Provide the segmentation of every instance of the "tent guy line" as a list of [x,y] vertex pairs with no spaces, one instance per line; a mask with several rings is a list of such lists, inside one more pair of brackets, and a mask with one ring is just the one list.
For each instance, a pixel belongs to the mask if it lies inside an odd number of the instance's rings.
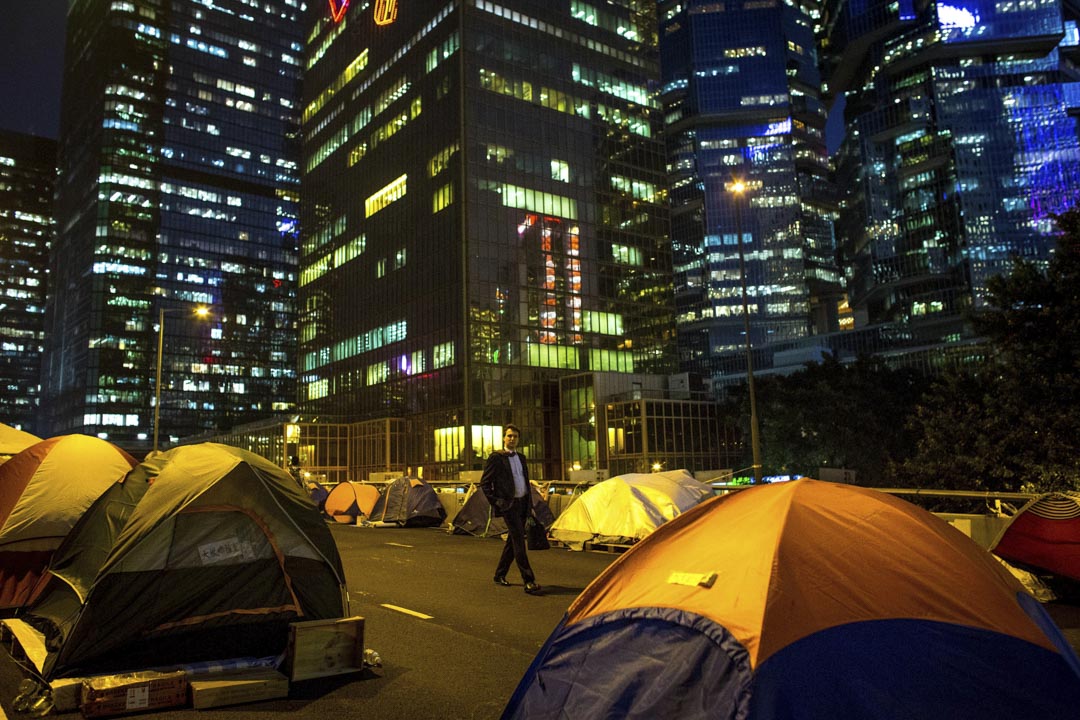
[[390,604],[381,604],[381,607],[427,620],[434,619],[434,616],[427,615],[422,613]]

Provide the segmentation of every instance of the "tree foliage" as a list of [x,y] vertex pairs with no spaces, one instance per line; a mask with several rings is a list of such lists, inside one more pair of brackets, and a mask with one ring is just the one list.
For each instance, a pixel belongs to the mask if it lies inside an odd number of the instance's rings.
[[[859,484],[880,486],[890,484],[889,471],[893,463],[911,452],[915,443],[903,420],[912,413],[926,383],[922,376],[910,370],[892,370],[873,360],[861,359],[847,367],[831,356],[820,363],[809,363],[803,370],[784,376],[765,376],[756,378],[756,392],[761,433],[762,462],[766,474],[799,474],[816,475],[821,467],[854,470]],[[744,419],[749,417],[747,394],[742,390],[734,400],[734,408]]]
[[1070,489],[1080,488],[1080,251],[1080,212],[1072,210],[1056,218],[1062,232],[1053,255],[1044,268],[1034,262],[1015,258],[1011,274],[991,278],[987,284],[990,308],[971,317],[977,332],[988,340],[990,352],[986,361],[973,370],[941,377],[920,405],[909,426],[919,437],[916,454],[897,466],[897,473],[911,484],[930,487],[1008,491]]

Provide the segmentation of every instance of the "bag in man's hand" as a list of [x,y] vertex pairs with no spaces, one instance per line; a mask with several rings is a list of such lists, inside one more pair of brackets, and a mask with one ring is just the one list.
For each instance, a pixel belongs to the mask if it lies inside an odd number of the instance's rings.
[[530,515],[526,521],[526,539],[527,549],[533,551],[537,551],[550,549],[550,544],[547,537],[547,532],[543,525],[533,516]]

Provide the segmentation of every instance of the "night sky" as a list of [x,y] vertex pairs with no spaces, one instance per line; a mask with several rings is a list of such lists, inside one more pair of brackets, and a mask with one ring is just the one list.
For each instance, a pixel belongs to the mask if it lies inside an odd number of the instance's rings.
[[64,28],[67,0],[4,0],[0,17],[0,129],[54,138],[58,135],[62,65],[64,50]]

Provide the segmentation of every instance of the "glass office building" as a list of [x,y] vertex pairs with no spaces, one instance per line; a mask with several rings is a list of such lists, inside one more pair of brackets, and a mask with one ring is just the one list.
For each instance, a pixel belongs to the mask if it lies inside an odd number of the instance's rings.
[[[154,428],[155,374],[160,369],[160,431],[163,448],[178,438],[293,409],[296,397],[295,314],[298,203],[299,87],[302,70],[304,3],[300,0],[211,0],[183,2],[164,0],[74,0],[69,7],[59,155],[58,236],[52,255],[47,348],[43,380],[52,433],[80,432],[102,436],[134,452],[149,449]],[[209,318],[195,318],[198,307],[210,308]]]
[[663,153],[659,138],[655,4],[644,0],[551,3],[547,0],[350,3],[338,0],[323,8],[308,43],[303,120],[304,149],[300,294],[300,405],[305,414],[357,421],[399,417],[406,422],[410,461],[432,479],[471,469],[501,441],[501,424],[519,423],[534,478],[561,478],[558,378],[580,372],[665,373],[673,368],[672,296]]
[[[837,330],[842,278],[836,265],[832,220],[836,209],[825,140],[826,109],[822,99],[815,41],[817,3],[774,0],[670,0],[659,3],[659,26],[668,168],[671,180],[671,227],[681,368],[713,378],[745,371],[746,340],[741,283],[745,279],[755,368],[771,366],[773,346]],[[740,241],[745,259],[745,276],[741,270]]]
[[39,399],[41,356],[44,333],[47,258],[54,231],[52,204],[56,173],[56,143],[48,139],[0,130],[0,422],[41,435]]
[[1044,261],[1053,248],[1054,229],[1051,215],[1075,204],[1080,186],[1080,146],[1075,119],[1078,106],[1076,59],[1080,58],[1075,5],[1052,0],[1025,2],[978,0],[921,3],[825,1],[822,40],[829,93],[846,97],[846,136],[837,158],[839,185],[845,189],[838,234],[850,282],[850,303],[872,323],[891,323],[903,328],[913,343],[946,345],[966,336],[962,313],[985,303],[987,278],[1010,270],[1010,255]]

